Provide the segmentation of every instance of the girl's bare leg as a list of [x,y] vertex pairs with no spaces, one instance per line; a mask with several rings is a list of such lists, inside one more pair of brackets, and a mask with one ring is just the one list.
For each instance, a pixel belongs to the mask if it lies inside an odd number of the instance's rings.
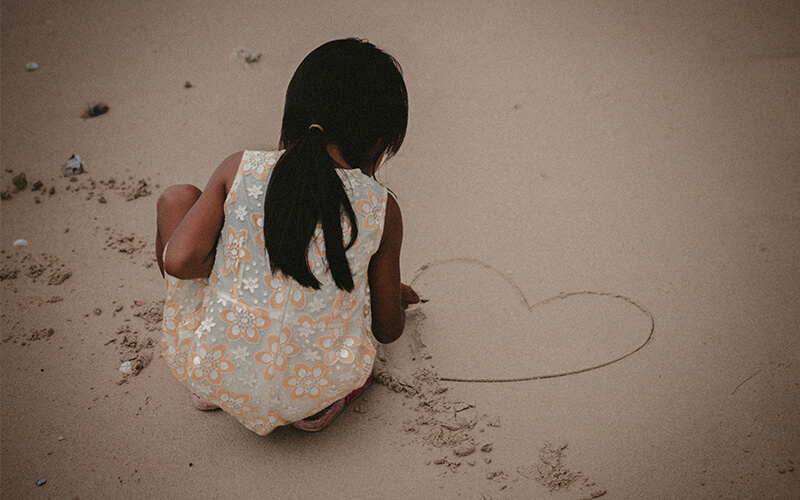
[[157,260],[161,274],[164,276],[163,259],[163,251],[172,234],[203,192],[195,186],[187,184],[182,184],[169,187],[162,192],[157,202],[157,231],[155,241],[155,248]]

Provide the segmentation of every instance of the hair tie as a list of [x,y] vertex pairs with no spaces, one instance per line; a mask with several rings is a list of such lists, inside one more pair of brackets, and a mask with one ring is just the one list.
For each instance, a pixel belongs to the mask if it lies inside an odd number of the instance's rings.
[[324,130],[322,126],[318,124],[312,124],[309,126],[309,130],[316,128],[320,130],[320,132],[324,133]]

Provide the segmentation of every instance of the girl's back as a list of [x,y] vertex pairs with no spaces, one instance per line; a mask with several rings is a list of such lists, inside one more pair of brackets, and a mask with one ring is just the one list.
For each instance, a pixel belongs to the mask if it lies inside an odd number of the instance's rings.
[[[320,226],[316,231],[307,254],[310,269],[321,285],[318,290],[305,287],[281,273],[271,274],[264,239],[264,194],[280,152],[245,151],[224,205],[224,223],[212,273],[205,280],[187,281],[169,277],[165,325],[166,360],[176,376],[202,398],[217,403],[255,432],[265,435],[274,428],[312,415],[362,385],[371,372],[375,351],[371,330],[368,270],[370,259],[380,246],[388,190],[359,170],[336,169],[355,212],[358,228],[356,241],[346,252],[354,284],[352,293],[339,289],[327,270],[324,239]],[[347,221],[343,218],[343,238],[347,245],[350,232]]]

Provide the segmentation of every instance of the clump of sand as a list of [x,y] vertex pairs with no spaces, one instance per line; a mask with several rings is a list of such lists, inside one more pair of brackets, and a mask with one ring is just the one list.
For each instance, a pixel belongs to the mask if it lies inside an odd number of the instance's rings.
[[[34,341],[49,339],[55,333],[53,328],[41,328],[37,329],[31,329],[30,334],[24,337],[20,344],[25,346]],[[19,339],[19,336],[13,328],[7,328],[3,335],[2,342],[11,342],[16,344]]]
[[43,328],[39,329],[33,329],[27,339],[29,341],[33,341],[50,338],[54,333],[54,328]]
[[413,357],[418,366],[398,367],[390,357],[383,353],[378,355],[373,372],[376,381],[394,391],[416,400],[415,417],[402,423],[405,433],[417,435],[421,443],[427,446],[444,450],[447,454],[428,463],[436,465],[444,465],[454,471],[465,461],[470,465],[475,465],[474,454],[479,450],[486,455],[493,450],[493,443],[476,438],[476,431],[481,423],[487,427],[499,427],[499,419],[485,414],[480,415],[473,404],[448,397],[448,387],[443,385],[434,367],[427,362],[432,358],[425,352],[425,346],[419,337],[419,326],[426,317],[419,308],[408,311],[407,319],[406,334]]
[[539,449],[539,461],[518,468],[518,472],[529,479],[533,479],[547,488],[551,491],[557,491],[568,488],[573,484],[581,477],[580,472],[574,472],[567,468],[564,462],[565,454],[568,444],[563,444],[555,447],[551,442],[547,442]]
[[[56,192],[56,184],[65,184],[58,188],[68,192],[79,193],[84,193],[86,200],[96,199],[101,204],[107,203],[106,193],[110,191],[115,193],[127,201],[132,201],[142,197],[151,196],[154,188],[159,189],[159,185],[153,183],[150,177],[135,177],[130,175],[125,179],[119,180],[115,177],[96,179],[91,176],[80,174],[69,175],[66,180],[51,178],[50,182],[54,185],[46,185],[41,179],[30,184],[24,171],[12,176],[11,185],[0,191],[0,200],[11,200],[15,195],[25,191],[30,187],[30,192],[42,195],[46,194],[53,196]],[[40,203],[42,199],[35,195],[35,202]],[[13,173],[12,169],[7,169],[8,172]]]
[[[164,301],[142,301],[136,300],[129,307],[133,312],[132,316],[140,320],[135,322],[128,318],[118,327],[114,335],[105,344],[116,344],[120,363],[129,363],[129,373],[121,373],[121,378],[117,381],[117,385],[127,383],[129,377],[137,375],[150,364],[154,355],[154,349],[158,344],[163,316]],[[122,312],[124,308],[118,305],[114,313]]]
[[65,266],[55,255],[45,253],[35,254],[23,250],[11,252],[1,250],[0,255],[4,256],[0,270],[0,281],[10,280],[25,278],[35,283],[40,282],[55,286],[60,285],[72,276],[72,271]]
[[147,242],[133,233],[125,235],[107,226],[105,230],[108,234],[106,241],[105,248],[117,250],[119,252],[133,255],[143,250],[147,247]]
[[596,483],[591,481],[583,475],[581,471],[573,471],[566,465],[566,451],[569,444],[554,445],[547,441],[539,450],[539,456],[537,461],[523,465],[517,468],[517,473],[521,476],[535,481],[553,492],[568,490],[577,483],[581,492],[585,494],[580,500],[589,500],[606,496],[607,490],[597,487]]
[[109,191],[115,192],[120,196],[127,201],[132,201],[142,197],[151,195],[153,187],[158,188],[158,185],[153,185],[150,177],[138,178],[129,175],[127,179],[118,180],[114,177],[96,180],[90,176],[83,179],[77,176],[72,176],[69,183],[65,188],[66,191],[75,192],[85,192],[85,199],[90,200],[94,198],[101,204],[107,203],[106,193]]
[[133,233],[124,234],[107,226],[105,229],[107,236],[104,249],[116,250],[117,252],[129,255],[133,261],[147,268],[152,268],[155,264],[155,257],[152,253],[150,247],[150,242],[139,236]]

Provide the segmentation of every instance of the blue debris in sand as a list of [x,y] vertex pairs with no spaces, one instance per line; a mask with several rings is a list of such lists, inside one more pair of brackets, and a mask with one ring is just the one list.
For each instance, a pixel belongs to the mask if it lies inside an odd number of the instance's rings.
[[41,486],[45,484],[47,480],[48,479],[43,478],[36,481],[36,485],[39,486]]
[[73,154],[68,160],[66,164],[63,167],[63,172],[65,177],[78,174],[83,173],[85,168],[85,165],[82,161],[79,155]]

